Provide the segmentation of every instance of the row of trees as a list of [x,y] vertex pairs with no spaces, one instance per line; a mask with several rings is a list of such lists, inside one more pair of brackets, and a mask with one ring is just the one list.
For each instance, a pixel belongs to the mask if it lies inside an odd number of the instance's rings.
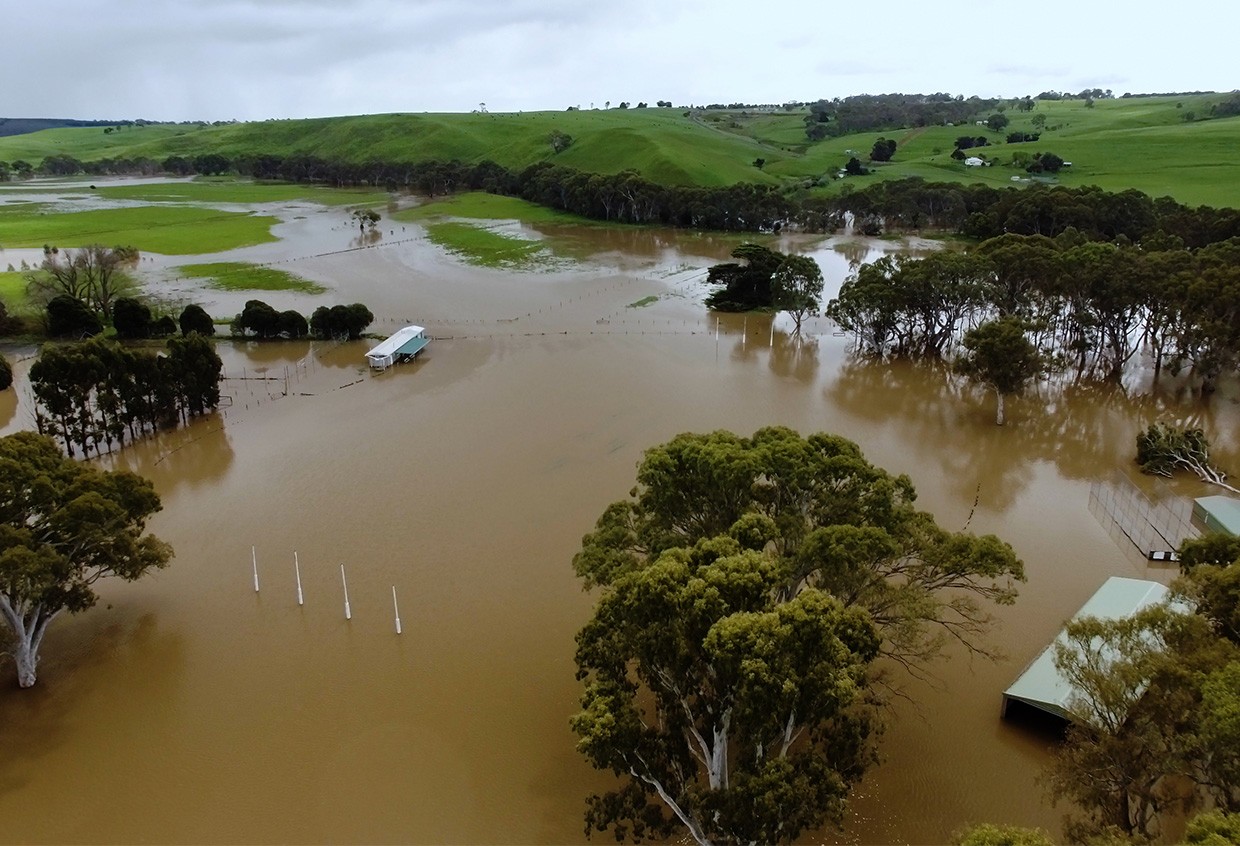
[[813,102],[809,106],[809,114],[805,119],[807,137],[813,140],[869,131],[885,131],[897,129],[970,122],[976,114],[995,109],[1003,101],[973,97],[965,98],[944,93],[926,94],[906,94],[860,95]]
[[843,283],[839,296],[828,304],[827,314],[846,330],[856,334],[863,351],[913,357],[948,357],[968,330],[999,315],[1024,319],[1037,346],[1053,354],[1060,364],[1081,373],[1116,378],[1143,345],[1150,353],[1156,370],[1191,368],[1209,391],[1220,374],[1234,370],[1240,361],[1240,237],[1193,251],[1169,239],[1145,248],[1087,241],[1071,232],[1056,237],[1008,235],[986,241],[968,253],[943,251],[924,258],[888,255],[860,268]]
[[196,334],[168,340],[166,355],[127,347],[100,338],[81,343],[45,347],[30,371],[30,382],[36,405],[36,427],[40,433],[56,438],[73,457],[77,448],[85,456],[122,446],[127,437],[131,440],[156,429],[168,428],[218,407],[222,362],[210,341]]
[[585,682],[581,711],[571,719],[581,750],[594,766],[615,773],[620,785],[588,801],[586,832],[612,830],[619,839],[668,838],[683,830],[700,844],[793,842],[805,831],[841,822],[849,791],[873,762],[881,696],[874,661],[881,655],[917,671],[951,639],[981,652],[977,637],[987,627],[986,603],[1011,603],[1024,569],[1010,547],[997,538],[945,531],[928,513],[915,510],[912,484],[869,463],[854,443],[825,433],[804,437],[785,428],[767,428],[746,439],[727,432],[682,435],[645,453],[632,496],[607,507],[572,562],[585,587],[600,590],[594,614],[577,636],[578,678]]
[[308,322],[301,313],[294,310],[278,311],[268,304],[260,300],[246,301],[243,311],[234,318],[230,326],[233,335],[247,337],[254,337],[265,340],[278,338],[299,339],[309,336],[324,340],[356,340],[374,320],[374,316],[366,306],[360,303],[316,308]]
[[1184,206],[1168,197],[1153,199],[1139,191],[1106,192],[1096,187],[1071,188],[1059,186],[997,187],[981,184],[928,183],[918,177],[874,183],[840,198],[831,207],[833,211],[849,211],[861,219],[875,218],[891,230],[943,229],[985,240],[1008,233],[1054,237],[1071,229],[1091,240],[1142,242],[1156,236],[1176,238],[1186,247],[1195,248],[1240,236],[1240,209]]

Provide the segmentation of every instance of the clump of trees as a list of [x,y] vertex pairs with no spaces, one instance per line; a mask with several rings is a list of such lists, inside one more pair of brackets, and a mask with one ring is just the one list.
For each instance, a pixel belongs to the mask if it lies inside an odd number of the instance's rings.
[[888,139],[881,137],[874,143],[869,157],[872,162],[888,162],[892,160],[897,148],[897,142],[893,139]]
[[131,247],[106,247],[95,243],[79,249],[62,251],[52,246],[44,247],[44,258],[38,269],[25,275],[29,294],[36,303],[46,304],[55,297],[66,296],[84,303],[105,322],[111,322],[113,304],[118,298],[132,295],[138,287],[127,271],[139,257],[137,251]]
[[7,390],[13,384],[13,375],[12,368],[7,358],[0,354],[0,390]]
[[349,305],[337,305],[329,307],[319,307],[312,313],[309,323],[310,332],[315,338],[325,340],[357,340],[374,320],[374,316],[366,306],[360,303],[356,303]]
[[304,338],[309,334],[309,327],[305,317],[295,310],[278,311],[262,300],[250,300],[245,303],[243,311],[235,316],[229,327],[233,335],[244,337],[255,337],[261,340],[284,338],[294,340]]
[[727,432],[682,435],[645,453],[631,498],[608,505],[572,562],[585,587],[600,589],[594,615],[577,637],[578,676],[585,684],[581,711],[571,721],[581,749],[594,766],[614,772],[620,787],[588,801],[586,832],[612,829],[619,838],[667,837],[684,830],[698,842],[790,842],[806,830],[841,821],[850,789],[873,761],[877,721],[873,661],[880,654],[914,669],[934,657],[949,638],[983,652],[975,638],[988,624],[983,602],[1011,603],[1024,569],[1009,546],[998,539],[946,531],[912,505],[916,494],[906,476],[894,477],[868,462],[854,443],[825,433],[804,437],[786,428],[767,428],[746,439]]
[[106,472],[65,457],[51,438],[26,431],[0,438],[0,582],[0,616],[12,635],[9,654],[15,659],[18,684],[25,689],[36,683],[40,647],[49,624],[63,612],[81,612],[96,603],[95,582],[111,575],[130,581],[169,563],[172,547],[145,531],[147,519],[160,509],[160,500],[149,481],[127,471]]
[[[308,322],[302,314],[292,309],[280,312],[261,300],[251,300],[246,302],[244,310],[234,318],[231,324],[232,334],[243,337],[254,337],[265,340],[284,338],[295,340],[310,336],[324,340],[356,340],[374,320],[374,316],[364,304],[358,303],[316,308]],[[194,316],[195,320],[201,321],[201,317]]]
[[218,407],[222,362],[211,343],[195,333],[188,337],[169,339],[166,354],[127,348],[105,339],[45,347],[30,371],[31,388],[36,402],[36,426],[39,432],[57,439],[72,457],[79,448],[84,456],[122,446],[127,438],[131,440],[158,429],[171,427]]
[[955,96],[945,93],[923,94],[897,94],[859,95],[829,100],[822,99],[809,104],[809,113],[805,118],[807,138],[817,140],[859,132],[880,131],[949,124],[961,124],[971,121],[974,116],[1001,106],[1002,100]]
[[843,282],[839,296],[827,304],[827,314],[845,330],[855,333],[861,349],[869,354],[940,358],[957,351],[966,331],[1003,315],[1017,317],[1028,323],[1031,342],[1077,373],[1118,380],[1128,362],[1144,347],[1152,360],[1156,377],[1166,368],[1176,373],[1188,367],[1208,392],[1223,373],[1234,371],[1240,361],[1240,303],[1232,294],[1240,288],[1240,237],[1190,251],[1175,237],[1152,235],[1141,245],[1092,241],[1069,229],[1055,238],[1010,234],[985,241],[969,253],[942,252],[923,258],[890,255],[858,269]]
[[573,142],[571,135],[559,130],[554,130],[548,135],[548,140],[553,152],[558,154],[569,148]]
[[812,258],[787,255],[753,243],[743,243],[730,254],[746,263],[728,262],[712,266],[708,271],[707,283],[722,286],[706,298],[706,305],[713,310],[733,312],[761,309],[787,310],[793,318],[798,333],[806,315],[817,311],[824,284],[820,267]]

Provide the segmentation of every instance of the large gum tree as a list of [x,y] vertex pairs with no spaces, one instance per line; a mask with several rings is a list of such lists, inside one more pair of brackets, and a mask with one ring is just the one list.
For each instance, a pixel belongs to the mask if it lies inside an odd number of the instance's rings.
[[0,438],[0,615],[10,630],[18,683],[22,688],[35,685],[40,647],[49,624],[64,611],[77,612],[91,607],[97,599],[93,585],[108,575],[131,581],[168,563],[173,552],[167,544],[144,531],[148,517],[160,509],[160,501],[149,481],[128,471],[105,472],[66,457],[52,439],[28,431]]
[[915,507],[912,484],[867,462],[855,443],[823,433],[806,438],[786,428],[766,428],[746,439],[728,432],[682,435],[645,453],[631,497],[608,506],[573,561],[586,586],[600,591],[594,615],[578,635],[578,676],[585,684],[581,711],[571,720],[583,754],[598,768],[614,772],[619,788],[588,800],[587,832],[611,829],[619,839],[666,837],[683,830],[701,844],[789,842],[805,831],[841,822],[848,792],[874,758],[879,655],[917,671],[952,638],[977,651],[988,620],[984,602],[1011,603],[1024,569],[1010,547],[995,537],[946,532]]

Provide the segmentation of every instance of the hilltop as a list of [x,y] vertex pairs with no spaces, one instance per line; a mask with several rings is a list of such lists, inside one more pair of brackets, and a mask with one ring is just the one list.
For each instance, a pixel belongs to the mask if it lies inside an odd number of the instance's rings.
[[[192,124],[152,124],[115,127],[65,127],[0,138],[0,161],[23,160],[37,166],[46,156],[65,155],[87,162],[104,158],[163,158],[216,153],[227,157],[302,154],[349,162],[455,160],[469,164],[490,160],[514,170],[547,160],[586,172],[609,174],[631,169],[660,184],[715,187],[743,182],[805,186],[816,193],[835,194],[879,180],[917,176],[933,181],[982,182],[1004,186],[1027,174],[1012,161],[1045,150],[1072,162],[1056,179],[1067,186],[1096,185],[1111,190],[1134,188],[1156,197],[1168,195],[1189,205],[1240,206],[1240,164],[1231,153],[1240,146],[1240,117],[1208,118],[1214,106],[1231,96],[1224,94],[1187,94],[1098,100],[1036,100],[1032,110],[1005,109],[1009,124],[998,132],[977,124],[995,111],[987,108],[965,123],[853,133],[811,142],[806,133],[807,110],[638,108],[524,113],[398,114],[206,125]],[[951,158],[956,138],[963,135],[985,136],[991,144],[980,151],[994,166],[969,168]],[[880,136],[896,141],[896,153],[889,163],[868,164],[869,151]],[[874,171],[870,175],[836,179],[835,174],[854,155]],[[1008,134],[1041,132],[1037,142],[1005,143]],[[553,133],[572,140],[558,152],[552,146]]]

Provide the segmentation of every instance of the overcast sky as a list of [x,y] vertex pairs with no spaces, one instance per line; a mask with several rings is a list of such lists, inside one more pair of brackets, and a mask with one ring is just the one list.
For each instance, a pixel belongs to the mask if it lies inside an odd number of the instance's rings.
[[723,102],[767,103],[886,92],[1011,96],[1097,87],[1127,93],[1240,88],[1236,49],[1240,3],[1223,0],[1176,4],[1090,0],[979,1],[889,0],[843,3],[819,0],[292,0],[27,0],[5,8],[0,38],[0,116],[97,119],[210,120],[405,112],[462,112],[485,104],[490,111],[547,110],[669,100],[678,105]]

